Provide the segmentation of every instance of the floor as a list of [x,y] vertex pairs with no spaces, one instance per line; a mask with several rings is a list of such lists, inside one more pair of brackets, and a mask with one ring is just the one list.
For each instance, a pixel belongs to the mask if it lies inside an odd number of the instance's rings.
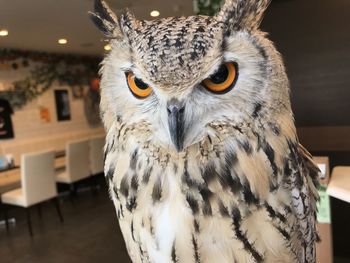
[[32,210],[32,218],[34,237],[30,238],[27,227],[25,213],[24,209],[12,209],[9,213],[9,217],[16,217],[16,225],[11,224],[9,233],[7,233],[4,225],[0,226],[0,262],[3,263],[45,263],[65,262],[66,263],[85,262],[83,263],[104,262],[130,263],[116,218],[113,205],[108,196],[105,188],[103,187],[96,196],[89,191],[79,193],[73,204],[68,198],[62,198],[61,203],[61,207],[65,222],[61,224],[53,204],[49,202],[42,205],[42,218],[40,218],[37,209]]

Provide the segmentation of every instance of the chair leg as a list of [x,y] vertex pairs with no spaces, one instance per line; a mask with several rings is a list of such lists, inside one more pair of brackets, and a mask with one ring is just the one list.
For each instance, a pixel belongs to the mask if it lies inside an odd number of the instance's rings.
[[72,197],[76,197],[77,195],[77,186],[75,182],[71,184],[70,187],[70,194]]
[[7,233],[9,230],[9,225],[8,218],[7,207],[4,207],[6,206],[2,203],[1,196],[0,194],[0,211],[3,211],[5,223]]
[[38,211],[38,215],[41,220],[42,218],[42,211],[40,202],[37,206]]
[[58,200],[58,198],[56,197],[52,200],[54,204],[57,211],[58,215],[60,219],[60,222],[64,222],[64,220],[61,212],[60,207]]
[[98,180],[97,175],[92,175],[91,178],[91,190],[94,195],[97,195],[98,193]]
[[75,183],[71,183],[73,184],[70,184],[70,189],[69,194],[70,200],[73,205],[75,205],[75,200],[77,196],[77,191]]
[[4,212],[4,217],[6,228],[7,233],[9,230],[9,226],[8,217],[7,208],[3,208]]
[[30,236],[33,237],[33,233],[31,220],[30,207],[28,207],[27,209],[26,207],[27,220],[28,228]]

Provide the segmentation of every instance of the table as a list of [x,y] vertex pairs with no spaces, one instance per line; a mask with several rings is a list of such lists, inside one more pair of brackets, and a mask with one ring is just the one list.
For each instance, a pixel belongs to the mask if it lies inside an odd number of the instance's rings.
[[[21,187],[20,169],[18,168],[13,167],[10,169],[2,170],[0,173],[0,211],[2,207],[1,197],[1,194],[14,189]],[[8,227],[8,222],[15,222],[15,218],[11,218],[6,221],[7,222],[1,221],[0,222],[6,224],[7,229]]]
[[6,171],[1,171],[0,174],[0,195],[3,193],[19,187],[21,186],[20,170],[18,167],[16,168],[7,169]]

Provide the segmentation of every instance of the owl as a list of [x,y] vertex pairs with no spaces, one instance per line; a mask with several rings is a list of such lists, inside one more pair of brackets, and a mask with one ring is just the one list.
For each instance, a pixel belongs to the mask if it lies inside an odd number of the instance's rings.
[[148,21],[138,20],[128,11],[115,15],[104,1],[96,0],[94,13],[90,13],[92,20],[105,35],[111,46],[111,50],[105,57],[101,65],[101,114],[106,131],[105,160],[105,175],[128,252],[133,262],[167,263],[172,262],[186,263],[301,262],[315,263],[315,244],[318,238],[315,226],[318,170],[310,155],[298,142],[289,95],[289,84],[281,57],[273,44],[258,28],[269,0],[227,0],[219,12],[213,16],[173,17]]

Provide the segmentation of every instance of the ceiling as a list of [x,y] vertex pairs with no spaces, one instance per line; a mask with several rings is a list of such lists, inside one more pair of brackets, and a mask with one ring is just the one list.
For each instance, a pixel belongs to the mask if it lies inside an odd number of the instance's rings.
[[[315,126],[350,125],[349,113],[350,81],[349,75],[350,63],[350,33],[348,23],[350,12],[350,0],[273,0],[273,4],[268,9],[262,24],[262,29],[267,32],[283,55],[292,87],[292,102],[298,126]],[[54,52],[74,53],[94,55],[101,55],[103,51],[103,37],[89,20],[86,12],[92,9],[93,0],[0,0],[0,28],[6,27],[9,31],[9,35],[5,38],[0,37],[0,48],[4,47]],[[192,0],[106,0],[115,11],[128,6],[139,19],[150,19],[149,14],[151,10],[156,9],[160,11],[161,17],[187,15],[192,14]],[[57,38],[66,37],[69,41],[68,45],[63,46],[57,45]]]
[[[9,35],[5,37],[0,37],[0,48],[8,48],[30,50],[65,53],[71,53],[93,55],[99,55],[103,53],[103,48],[104,44],[102,35],[93,24],[88,17],[87,12],[93,9],[93,0],[4,0],[0,0],[0,8],[1,12],[0,29],[5,28],[9,31]],[[153,10],[159,10],[162,17],[172,16],[191,15],[193,12],[193,7],[192,0],[106,0],[113,10],[118,10],[127,7],[140,19],[151,19],[149,13]],[[57,42],[59,38],[68,38],[68,45],[59,45]]]

